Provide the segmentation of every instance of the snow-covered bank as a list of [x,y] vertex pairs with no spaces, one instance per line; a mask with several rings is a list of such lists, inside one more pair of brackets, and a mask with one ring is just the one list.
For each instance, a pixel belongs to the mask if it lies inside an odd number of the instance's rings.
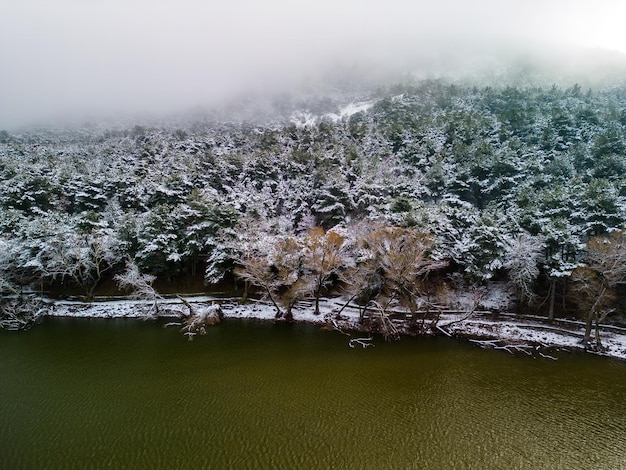
[[[555,325],[524,318],[500,319],[496,320],[481,316],[474,317],[453,326],[451,330],[456,336],[488,340],[495,339],[511,344],[528,344],[537,346],[544,349],[557,348],[571,350],[585,350],[582,340],[584,333],[584,324],[572,322],[566,326],[562,324]],[[626,360],[626,333],[619,332],[609,327],[601,328],[602,343],[605,349],[601,352],[593,351],[589,352],[619,359]]]
[[[531,345],[540,350],[556,349],[585,350],[582,340],[585,326],[580,322],[566,321],[550,324],[537,319],[504,314],[496,316],[477,313],[461,321],[463,314],[447,313],[442,314],[437,325],[432,334],[442,333],[455,337],[482,341],[482,345],[496,345],[488,340],[497,340],[506,345]],[[115,300],[89,303],[78,301],[51,301],[47,315],[61,317],[107,318],[144,318],[149,312],[151,304],[144,301],[134,300]],[[328,299],[321,302],[319,315],[314,315],[312,303],[302,302],[293,312],[294,321],[321,324],[332,322],[333,327],[348,330],[365,330],[359,323],[359,310],[350,306],[341,310],[343,306],[341,299]],[[215,303],[219,303],[226,319],[231,318],[266,320],[270,321],[275,320],[276,309],[264,301],[252,300],[243,304],[236,298],[225,298],[206,296],[186,297],[188,302],[198,308],[207,307]],[[605,351],[598,354],[626,361],[626,331],[618,328],[607,327],[600,330]],[[159,302],[161,316],[179,317],[188,314],[188,308],[178,299],[165,299]],[[409,324],[398,324],[401,333],[409,334]]]

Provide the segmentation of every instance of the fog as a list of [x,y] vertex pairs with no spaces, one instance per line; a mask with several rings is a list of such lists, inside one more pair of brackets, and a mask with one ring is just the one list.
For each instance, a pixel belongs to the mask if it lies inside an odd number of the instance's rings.
[[108,0],[5,0],[0,6],[0,129],[67,117],[91,117],[172,112],[189,108],[223,103],[245,92],[274,92],[312,86],[338,71],[371,76],[408,72],[424,75],[454,73],[500,60],[502,56],[521,53],[528,57],[573,46],[626,52],[626,37],[619,23],[626,15],[626,2],[602,0],[474,0],[404,1],[339,0],[293,1],[269,0]]

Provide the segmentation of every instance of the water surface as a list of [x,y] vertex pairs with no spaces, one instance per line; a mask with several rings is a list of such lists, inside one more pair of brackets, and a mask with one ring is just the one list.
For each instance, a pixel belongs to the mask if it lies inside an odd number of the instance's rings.
[[133,468],[297,468],[560,469],[626,469],[626,363],[580,354],[561,354],[558,361],[514,357],[503,352],[485,351],[463,342],[440,338],[406,338],[394,343],[377,342],[372,349],[349,349],[346,336],[305,325],[294,326],[232,320],[210,330],[208,335],[189,343],[174,329],[134,320],[50,319],[29,331],[0,333],[0,467],[4,469]]

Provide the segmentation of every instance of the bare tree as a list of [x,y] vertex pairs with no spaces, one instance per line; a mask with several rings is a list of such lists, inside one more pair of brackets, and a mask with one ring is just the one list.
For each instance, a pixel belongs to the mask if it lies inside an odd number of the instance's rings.
[[[295,237],[288,237],[283,239],[273,239],[273,244],[265,243],[250,247],[239,259],[234,271],[237,276],[249,284],[260,288],[266,297],[276,309],[276,318],[284,316],[291,320],[292,309],[296,302],[301,299],[306,291],[306,286],[301,278],[302,254],[301,245]],[[280,304],[284,305],[285,312],[281,309]]]
[[587,244],[586,266],[578,268],[572,273],[572,279],[577,301],[581,308],[586,309],[586,323],[583,341],[587,346],[590,340],[592,328],[595,322],[595,346],[600,349],[602,348],[599,329],[600,323],[613,311],[612,307],[616,294],[615,290],[618,285],[626,283],[626,230],[620,230],[605,236],[593,237]]
[[309,230],[303,242],[304,260],[303,258],[304,270],[309,282],[310,289],[315,301],[315,313],[317,316],[320,312],[319,305],[322,290],[331,286],[333,280],[339,280],[340,272],[348,266],[349,262],[345,237],[332,230],[327,232],[320,227]]
[[265,296],[272,304],[276,309],[276,317],[282,316],[282,311],[277,302],[279,283],[276,277],[276,273],[272,270],[272,266],[268,263],[267,256],[262,254],[249,252],[244,254],[240,257],[234,270],[235,275],[250,285],[258,287],[262,290]]
[[428,274],[447,266],[447,261],[435,259],[432,255],[434,240],[429,235],[414,229],[410,229],[380,225],[370,225],[366,228],[361,224],[355,228],[354,263],[342,273],[343,290],[349,301],[354,301],[362,307],[359,315],[362,322],[366,312],[371,307],[375,319],[380,325],[382,332],[390,338],[395,336],[395,330],[389,320],[389,310],[395,302],[409,309],[411,317],[415,320],[420,309],[425,305],[427,312],[431,306],[427,296],[429,289]]
[[49,242],[44,250],[40,252],[38,256],[39,260],[38,265],[42,275],[50,279],[63,281],[69,279],[78,286],[84,289],[87,300],[92,300],[97,286],[106,272],[114,268],[122,259],[121,251],[117,240],[109,230],[101,230],[85,235],[73,233],[61,233],[54,239]]
[[0,296],[3,296],[7,294],[16,294],[20,291],[14,279],[15,273],[17,271],[15,258],[16,258],[17,253],[14,252],[13,247],[7,239],[0,238]]
[[373,231],[367,237],[366,242],[372,253],[371,260],[382,274],[384,281],[382,294],[387,296],[386,303],[379,302],[385,309],[392,301],[397,301],[409,310],[412,316],[416,314],[423,302],[428,303],[425,294],[427,286],[427,277],[433,271],[444,268],[448,265],[447,261],[434,259],[430,256],[435,242],[430,235],[416,230],[396,227],[384,227]]
[[131,297],[137,299],[150,301],[152,304],[150,309],[155,315],[159,315],[159,310],[158,301],[162,298],[152,285],[157,276],[141,273],[137,265],[132,259],[128,258],[126,262],[126,268],[124,272],[114,276],[114,280],[118,283],[119,288],[130,291]]
[[538,264],[541,254],[542,245],[543,243],[540,237],[535,237],[525,232],[505,241],[505,252],[504,267],[507,271],[510,285],[512,286],[516,294],[518,301],[518,305],[529,304],[534,300],[536,295],[533,289],[533,286],[539,274],[539,268]]
[[47,306],[41,299],[31,295],[23,296],[22,285],[25,279],[20,276],[17,268],[20,248],[19,243],[0,238],[0,329],[17,330],[27,329],[35,323],[47,310]]
[[360,263],[350,266],[341,272],[341,291],[346,300],[344,304],[337,313],[337,317],[353,300],[359,307],[359,321],[363,322],[365,312],[368,304],[376,298],[382,286],[382,277],[375,270],[375,265],[372,263]]
[[292,309],[297,302],[305,298],[311,290],[309,280],[303,275],[304,271],[303,264],[304,260],[302,241],[294,237],[287,237],[276,244],[271,256],[272,268],[275,273],[276,281],[278,286],[279,300],[285,308],[285,318],[290,321],[293,319]]
[[42,316],[46,314],[48,307],[41,299],[33,296],[27,296],[18,298],[4,299],[0,303],[0,329],[15,330],[19,330],[28,329],[38,321]]

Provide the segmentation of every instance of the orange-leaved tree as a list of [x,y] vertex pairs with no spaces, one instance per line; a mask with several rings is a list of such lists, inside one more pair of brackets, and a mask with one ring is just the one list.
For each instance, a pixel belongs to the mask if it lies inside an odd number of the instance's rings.
[[320,314],[319,301],[324,290],[332,287],[333,283],[339,280],[342,272],[350,265],[351,261],[345,237],[333,230],[325,231],[321,226],[309,230],[307,234],[303,239],[303,270],[308,282],[309,290],[315,299],[315,314]]
[[583,342],[588,346],[592,328],[595,322],[595,344],[596,348],[602,348],[599,331],[599,324],[614,310],[612,307],[616,297],[616,288],[621,284],[626,283],[626,230],[619,230],[606,235],[596,236],[588,241],[585,266],[577,268],[572,274],[573,285],[577,303],[584,310],[586,318],[585,332]]

